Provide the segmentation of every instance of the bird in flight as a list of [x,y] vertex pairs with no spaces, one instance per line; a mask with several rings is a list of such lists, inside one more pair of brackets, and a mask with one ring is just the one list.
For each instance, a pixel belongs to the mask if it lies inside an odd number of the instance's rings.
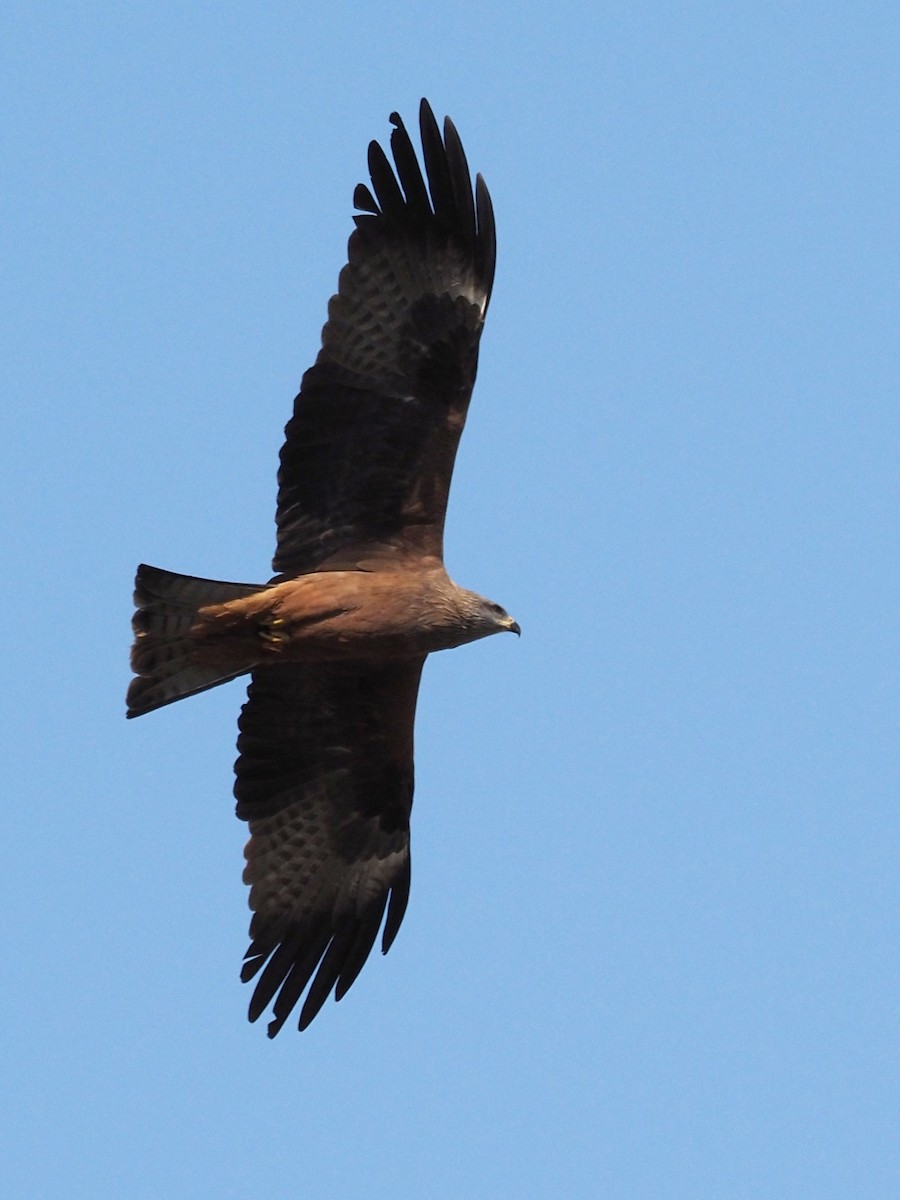
[[250,886],[250,940],[241,979],[256,980],[248,1015],[253,1022],[271,1006],[270,1038],[280,1030],[305,991],[298,1028],[306,1028],[332,992],[339,1001],[359,974],[383,925],[381,948],[386,954],[404,917],[410,886],[409,822],[413,796],[413,725],[420,678],[426,655],[519,627],[501,606],[452,583],[443,565],[443,528],[453,465],[475,379],[479,343],[493,283],[496,246],[491,198],[480,174],[473,185],[458,133],[448,117],[441,130],[426,100],[419,106],[424,176],[408,133],[398,114],[391,114],[393,166],[377,141],[369,145],[371,188],[361,183],[354,192],[355,224],[315,364],[305,371],[279,458],[275,576],[266,585],[217,582],[141,565],[136,575],[128,717],[135,717],[247,673],[251,681],[239,721],[235,790],[238,817],[249,824],[244,881]]

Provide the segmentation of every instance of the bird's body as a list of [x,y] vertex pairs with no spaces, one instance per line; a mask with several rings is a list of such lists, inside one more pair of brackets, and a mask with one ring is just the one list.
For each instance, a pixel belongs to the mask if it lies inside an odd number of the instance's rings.
[[[418,565],[415,572],[405,571],[399,561],[390,569],[316,572],[263,586],[237,598],[202,604],[193,611],[185,657],[192,667],[213,672],[217,679],[263,666],[357,660],[375,663],[422,656],[470,642],[497,632],[495,606],[452,582],[439,560]],[[145,642],[153,644],[154,630],[136,632],[135,656],[140,664]],[[137,602],[144,613],[152,612],[153,600],[148,594]],[[138,704],[142,689],[139,682],[130,698]],[[154,569],[141,568],[146,577]]]
[[315,365],[305,373],[281,454],[274,580],[260,585],[223,583],[141,566],[137,572],[129,716],[136,716],[249,672],[253,677],[240,722],[235,790],[238,816],[251,824],[245,876],[254,913],[243,979],[260,973],[250,1008],[251,1020],[273,1003],[273,1037],[309,984],[299,1026],[307,1025],[332,990],[339,999],[357,976],[386,915],[382,944],[387,951],[403,917],[409,888],[409,819],[413,788],[413,725],[419,680],[426,655],[518,627],[500,606],[452,583],[443,565],[443,525],[450,479],[475,375],[478,345],[493,280],[495,245],[491,202],[480,175],[473,190],[458,135],[448,119],[442,136],[425,101],[420,112],[427,188],[407,134],[396,113],[391,141],[397,176],[377,142],[370,145],[369,164],[375,194],[359,184],[354,199],[360,214]]

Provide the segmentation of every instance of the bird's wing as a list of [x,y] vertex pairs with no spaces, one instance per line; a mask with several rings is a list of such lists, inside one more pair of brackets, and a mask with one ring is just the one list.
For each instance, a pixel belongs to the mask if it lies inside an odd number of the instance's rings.
[[489,193],[480,174],[473,187],[458,133],[447,117],[442,136],[430,107],[423,99],[419,115],[427,186],[407,132],[397,113],[391,115],[394,168],[376,141],[368,147],[372,190],[360,183],[354,194],[356,228],[349,241],[348,262],[340,274],[338,293],[331,299],[318,360],[305,374],[281,452],[277,514],[278,539],[273,568],[282,576],[411,554],[441,556],[444,517],[454,460],[476,374],[479,341],[492,286],[496,251],[494,219]]
[[249,1019],[256,1020],[274,1000],[269,1036],[275,1036],[312,979],[298,1025],[305,1029],[333,989],[340,1000],[368,958],[387,908],[381,948],[386,953],[398,930],[407,904],[410,880],[409,821],[413,792],[413,728],[416,700],[423,659],[378,665],[364,663],[283,665],[255,669],[240,721],[235,791],[238,816],[249,822],[251,836],[246,849],[245,881],[250,885],[251,939],[241,976],[246,982],[262,970],[250,1004]]

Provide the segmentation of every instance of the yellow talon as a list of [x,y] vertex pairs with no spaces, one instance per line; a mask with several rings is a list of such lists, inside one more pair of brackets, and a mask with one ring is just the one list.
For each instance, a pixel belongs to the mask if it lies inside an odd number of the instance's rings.
[[289,641],[289,637],[287,630],[283,628],[285,624],[283,618],[277,617],[259,626],[258,635],[271,649],[278,649]]

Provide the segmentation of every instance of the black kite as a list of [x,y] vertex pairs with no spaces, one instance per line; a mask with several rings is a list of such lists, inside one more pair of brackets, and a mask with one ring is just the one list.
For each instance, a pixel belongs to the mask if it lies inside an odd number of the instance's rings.
[[489,193],[480,174],[473,188],[458,133],[448,118],[442,134],[426,101],[419,114],[427,186],[408,133],[396,113],[390,141],[397,174],[377,142],[368,147],[372,190],[361,184],[354,193],[356,227],[322,335],[322,350],[302,381],[280,458],[275,576],[266,586],[215,582],[143,566],[137,570],[129,718],[250,672],[252,682],[240,717],[235,791],[238,817],[250,823],[244,879],[250,885],[251,941],[241,975],[246,982],[259,974],[248,1014],[255,1021],[272,1002],[269,1036],[275,1036],[307,987],[298,1027],[306,1028],[331,992],[342,998],[367,959],[386,913],[381,949],[388,951],[403,918],[410,885],[409,820],[413,795],[413,726],[419,680],[426,654],[519,627],[501,607],[452,583],[443,566],[443,528],[452,469],[475,378],[479,342],[493,282],[496,233]]

